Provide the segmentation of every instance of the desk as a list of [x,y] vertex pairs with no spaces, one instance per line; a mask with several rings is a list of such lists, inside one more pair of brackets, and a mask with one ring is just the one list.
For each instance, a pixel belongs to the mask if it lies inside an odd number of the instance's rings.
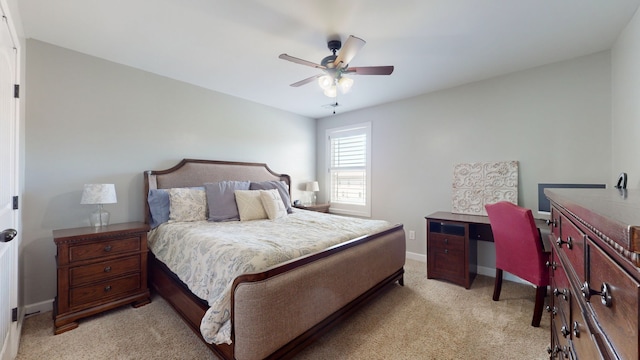
[[[484,241],[493,242],[493,236],[488,216],[458,214],[447,212],[435,212],[425,217],[426,221],[427,247],[427,278],[446,280],[469,289],[477,273],[477,241]],[[544,220],[536,219],[536,224],[543,234],[542,238],[544,249],[550,251],[551,247],[544,233],[549,233],[548,226]]]

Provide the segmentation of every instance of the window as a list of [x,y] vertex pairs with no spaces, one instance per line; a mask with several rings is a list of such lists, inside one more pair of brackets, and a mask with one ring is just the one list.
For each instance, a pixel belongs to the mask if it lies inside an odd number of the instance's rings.
[[369,217],[371,213],[370,178],[370,155],[371,123],[365,123],[327,130],[327,156],[329,179],[329,198],[332,212],[348,215],[363,216]]

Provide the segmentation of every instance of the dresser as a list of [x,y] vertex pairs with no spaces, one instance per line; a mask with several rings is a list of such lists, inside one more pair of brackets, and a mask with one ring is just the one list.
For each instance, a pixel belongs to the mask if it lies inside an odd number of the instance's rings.
[[54,304],[53,315],[55,328],[54,333],[58,334],[77,328],[79,319],[127,304],[137,307],[150,303],[150,295],[147,283],[147,238],[148,224],[135,222],[131,223],[114,224],[104,227],[88,227],[54,230],[53,236],[57,249],[56,261],[57,265],[57,294]]
[[550,259],[551,293],[548,309],[551,317],[551,345],[549,351],[552,359],[638,359],[640,355],[639,317],[640,299],[640,190],[598,189],[546,189],[545,194],[551,203],[550,225],[552,245],[552,254]]

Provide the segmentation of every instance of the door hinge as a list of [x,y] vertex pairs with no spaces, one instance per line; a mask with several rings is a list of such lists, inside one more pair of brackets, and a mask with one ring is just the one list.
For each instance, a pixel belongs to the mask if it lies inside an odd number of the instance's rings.
[[14,87],[14,98],[19,98],[19,90],[20,86],[19,84],[15,84]]
[[18,319],[18,309],[17,307],[12,309],[12,322],[16,322]]
[[13,196],[12,203],[13,210],[17,210],[19,207],[19,197],[17,196]]

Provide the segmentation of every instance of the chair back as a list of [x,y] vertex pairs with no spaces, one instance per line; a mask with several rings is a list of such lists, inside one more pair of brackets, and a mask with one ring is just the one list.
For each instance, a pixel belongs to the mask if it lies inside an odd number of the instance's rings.
[[548,253],[544,252],[539,232],[530,209],[523,208],[509,202],[504,201],[493,204],[484,205],[489,218],[495,244],[496,262],[496,267],[528,281],[537,286],[545,286],[549,284],[549,275],[548,268],[545,263],[548,259]]

